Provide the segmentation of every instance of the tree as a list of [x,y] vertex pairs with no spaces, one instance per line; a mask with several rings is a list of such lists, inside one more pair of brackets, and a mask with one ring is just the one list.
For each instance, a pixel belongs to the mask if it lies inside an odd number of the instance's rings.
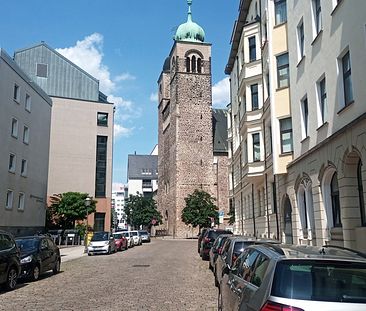
[[207,227],[211,227],[212,219],[218,224],[218,207],[214,203],[215,199],[208,193],[202,190],[196,190],[185,198],[186,205],[182,212],[181,218],[183,222],[187,225],[191,225],[195,227],[199,226],[200,228]]
[[47,227],[62,228],[66,229],[74,227],[76,221],[80,221],[85,219],[87,215],[95,212],[96,208],[96,201],[92,199],[88,208],[85,203],[85,199],[88,197],[88,193],[70,192],[61,194],[56,194],[52,195],[50,199],[51,203],[48,209],[47,223]]
[[145,198],[140,194],[135,195],[130,195],[128,199],[126,200],[124,209],[127,217],[127,223],[133,227],[138,229],[141,225],[144,227],[150,227],[153,225],[158,225],[162,223],[162,218],[161,214],[157,209],[156,202],[151,198]]

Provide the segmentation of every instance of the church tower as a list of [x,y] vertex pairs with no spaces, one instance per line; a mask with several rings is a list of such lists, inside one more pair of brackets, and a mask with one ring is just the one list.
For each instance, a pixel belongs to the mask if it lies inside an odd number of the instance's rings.
[[174,37],[174,43],[169,56],[164,63],[163,70],[158,80],[159,92],[159,120],[158,133],[159,147],[158,174],[158,207],[162,214],[164,221],[163,228],[167,230],[168,234],[174,237],[189,237],[196,233],[181,221],[181,213],[185,205],[185,198],[196,189],[201,189],[213,195],[214,193],[213,150],[212,108],[211,55],[211,44],[205,42],[205,34],[203,29],[193,21],[191,8],[193,0],[188,0],[188,15],[187,22],[179,26]]

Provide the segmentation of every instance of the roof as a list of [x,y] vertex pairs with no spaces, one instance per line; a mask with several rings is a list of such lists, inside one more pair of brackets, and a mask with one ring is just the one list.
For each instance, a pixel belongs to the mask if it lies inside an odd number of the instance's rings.
[[214,153],[227,153],[228,151],[228,146],[227,139],[228,135],[227,130],[227,110],[225,109],[212,109],[213,131],[213,149]]
[[20,67],[5,51],[4,49],[0,48],[0,58],[4,60],[24,81],[37,93],[51,106],[52,106],[52,101],[51,99],[44,90],[31,80],[31,79]]
[[136,179],[153,180],[157,180],[158,176],[158,155],[128,155],[128,179]]

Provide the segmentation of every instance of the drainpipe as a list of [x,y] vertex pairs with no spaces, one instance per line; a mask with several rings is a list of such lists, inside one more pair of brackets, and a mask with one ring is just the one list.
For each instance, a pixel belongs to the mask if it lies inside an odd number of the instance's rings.
[[273,192],[274,203],[274,207],[276,219],[276,226],[277,240],[281,241],[279,234],[280,234],[279,223],[278,211],[277,200],[277,195],[276,178],[277,180],[276,175],[274,175]]
[[268,197],[268,177],[266,172],[265,176],[265,180],[266,196],[266,208],[267,218],[268,234],[268,238],[270,238],[270,223],[269,214]]
[[254,186],[252,183],[252,203],[253,219],[254,233],[254,237],[257,238],[256,226],[255,215],[255,211],[254,196]]

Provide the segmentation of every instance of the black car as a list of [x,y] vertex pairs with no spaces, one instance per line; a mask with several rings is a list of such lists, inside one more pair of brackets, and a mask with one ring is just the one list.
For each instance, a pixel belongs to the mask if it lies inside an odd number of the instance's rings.
[[4,231],[0,231],[0,285],[4,285],[7,290],[11,290],[15,288],[17,283],[17,279],[20,273],[20,254],[15,242],[12,236]]
[[209,252],[216,238],[221,234],[231,234],[233,233],[229,230],[219,229],[210,229],[205,232],[201,242],[200,255],[202,258],[202,260],[209,260]]
[[198,236],[198,252],[200,255],[201,251],[200,253],[201,249],[201,244],[203,237],[208,229],[209,228],[203,228]]
[[52,270],[54,274],[58,273],[60,270],[61,260],[59,248],[55,244],[52,239],[47,236],[32,236],[28,237],[17,238],[16,241],[21,253],[21,273],[20,277],[29,279],[33,281],[38,280],[40,275],[50,270]]

